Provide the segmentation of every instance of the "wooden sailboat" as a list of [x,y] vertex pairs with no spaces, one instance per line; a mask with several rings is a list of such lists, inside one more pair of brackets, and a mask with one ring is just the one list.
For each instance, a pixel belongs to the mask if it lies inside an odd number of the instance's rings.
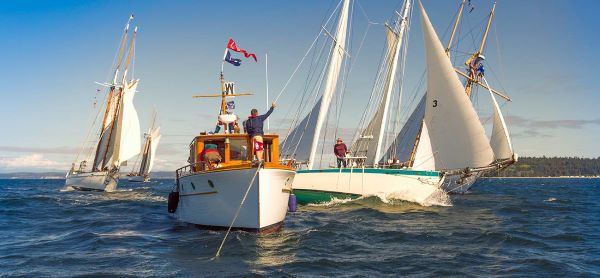
[[[226,228],[230,226],[235,229],[264,232],[268,232],[280,228],[287,212],[287,206],[292,183],[295,175],[295,170],[292,166],[279,163],[278,134],[267,134],[263,136],[265,157],[264,162],[253,161],[254,151],[252,140],[248,134],[232,131],[230,125],[237,121],[237,116],[227,109],[226,98],[249,94],[236,94],[226,86],[221,72],[221,94],[197,97],[208,97],[217,96],[221,98],[218,120],[222,125],[223,132],[210,133],[202,132],[191,141],[188,161],[190,164],[176,170],[176,187],[169,197],[169,212],[174,214],[180,221],[212,229]],[[218,153],[219,161],[210,160],[205,154],[210,151]]]
[[[131,16],[125,28],[117,58],[117,64],[115,68],[112,83],[105,84],[108,88],[108,95],[103,119],[91,169],[87,169],[87,160],[81,161],[77,170],[74,162],[72,167],[66,176],[65,186],[80,190],[106,191],[110,192],[116,189],[119,177],[119,169],[131,158],[138,154],[140,149],[140,129],[138,116],[133,101],[139,81],[138,79],[131,80],[127,79],[129,67],[132,59],[137,31],[136,27],[129,44],[127,54],[123,64],[123,58],[129,28],[129,24],[133,17]],[[121,76],[120,71],[122,64],[125,68]],[[120,83],[117,81],[121,77]]]
[[[152,124],[149,130],[145,135],[145,142],[142,149],[141,154],[139,166],[139,171],[131,172],[127,175],[130,182],[150,182],[150,173],[154,165],[154,161],[156,157],[156,151],[161,138],[160,127],[155,127],[156,113],[154,113],[153,117]],[[137,161],[133,168],[135,169],[137,165]]]

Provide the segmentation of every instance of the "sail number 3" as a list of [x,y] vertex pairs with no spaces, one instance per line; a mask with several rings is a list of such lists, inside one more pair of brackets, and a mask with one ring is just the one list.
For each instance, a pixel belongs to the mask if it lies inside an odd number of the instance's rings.
[[437,100],[433,100],[433,107],[437,107],[438,105],[438,101]]

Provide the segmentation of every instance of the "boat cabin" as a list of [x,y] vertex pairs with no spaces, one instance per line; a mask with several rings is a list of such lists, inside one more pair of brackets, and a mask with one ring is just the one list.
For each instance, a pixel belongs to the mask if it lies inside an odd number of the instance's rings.
[[[257,167],[253,163],[256,159],[254,151],[252,147],[252,140],[249,135],[244,133],[238,134],[214,134],[200,135],[195,137],[190,144],[189,148],[190,152],[188,160],[190,164],[177,172],[178,176],[198,172],[222,171],[236,169]],[[284,165],[279,162],[279,149],[278,151],[279,139],[277,134],[265,134],[263,137],[263,168],[291,169],[290,165]],[[217,153],[220,161],[216,162],[212,160],[208,161],[206,154],[208,152]]]

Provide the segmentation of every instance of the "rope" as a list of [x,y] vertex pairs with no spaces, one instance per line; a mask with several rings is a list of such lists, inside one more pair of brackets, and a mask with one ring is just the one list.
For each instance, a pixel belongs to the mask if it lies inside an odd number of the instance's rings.
[[215,258],[219,257],[223,246],[230,232],[232,227],[237,219],[238,216],[240,211],[255,180],[257,175],[259,172],[264,161],[260,161],[258,165],[257,169],[246,191],[238,208],[230,225],[229,226],[224,238],[221,243],[219,247],[215,256]]

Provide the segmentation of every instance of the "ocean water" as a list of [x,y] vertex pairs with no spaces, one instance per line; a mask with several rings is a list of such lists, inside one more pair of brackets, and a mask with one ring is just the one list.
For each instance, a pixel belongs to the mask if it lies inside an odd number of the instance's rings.
[[174,183],[169,180],[158,180],[140,186],[121,181],[120,191],[112,193],[60,192],[64,180],[0,180],[0,276],[57,277],[84,276],[202,277],[237,276],[299,277],[314,276],[340,276],[349,277],[410,275],[419,277],[452,275],[461,276],[600,276],[600,179],[489,179],[478,181],[470,194],[452,196],[452,206],[420,206],[416,204],[391,200],[384,202],[375,197],[352,201],[342,200],[324,205],[301,206],[297,212],[289,214],[281,231],[266,235],[238,232],[231,233],[219,259],[212,259],[225,233],[202,230],[176,221],[166,213],[166,196]]

